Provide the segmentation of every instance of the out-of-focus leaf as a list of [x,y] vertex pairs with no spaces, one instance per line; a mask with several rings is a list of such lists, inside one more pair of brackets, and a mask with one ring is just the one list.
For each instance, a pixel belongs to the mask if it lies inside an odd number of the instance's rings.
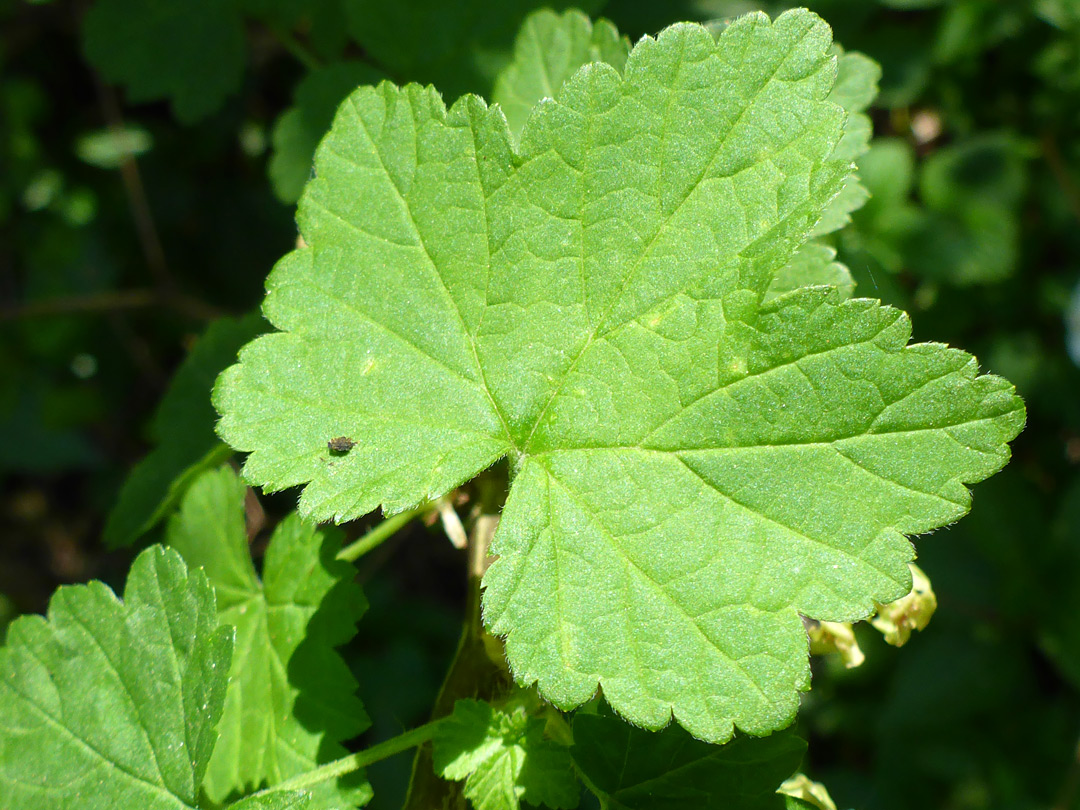
[[100,130],[83,136],[76,142],[75,150],[78,157],[86,163],[104,169],[115,169],[122,165],[127,159],[144,154],[152,148],[152,139],[149,133],[141,127],[129,125],[120,128]]
[[496,75],[510,60],[514,38],[529,12],[546,7],[559,11],[573,6],[589,14],[602,6],[602,0],[548,0],[505,0],[495,3],[484,0],[462,0],[453,4],[440,0],[412,0],[408,2],[387,2],[383,0],[349,0],[346,4],[350,32],[366,51],[398,81],[415,81],[434,84],[448,104],[464,92],[475,92],[488,98]]
[[97,0],[84,17],[84,50],[88,59],[107,80],[126,87],[128,100],[135,102],[168,99],[177,118],[183,123],[192,123],[218,110],[229,96],[239,89],[243,73],[246,48],[242,16],[236,3],[222,0]]
[[589,788],[597,793],[603,807],[613,810],[673,810],[690,807],[721,810],[761,810],[783,806],[775,791],[798,768],[807,744],[787,730],[762,738],[738,737],[723,745],[712,745],[696,740],[675,724],[655,733],[636,728],[605,711],[599,714],[578,713],[573,722],[574,742],[571,753]]
[[216,415],[210,402],[210,390],[218,373],[235,360],[239,348],[267,327],[260,315],[253,314],[239,319],[223,318],[211,324],[176,372],[168,390],[162,399],[150,427],[150,437],[157,445],[130,472],[106,521],[104,536],[106,543],[115,546],[130,544],[152,528],[174,507],[186,489],[201,472],[216,466],[231,455],[231,450],[220,442],[213,433]]
[[926,208],[921,225],[912,235],[908,255],[908,266],[923,277],[962,286],[999,281],[1014,273],[1019,253],[1019,203],[1026,186],[1024,150],[1013,138],[997,135],[983,135],[936,151],[923,163],[919,183],[920,196]]

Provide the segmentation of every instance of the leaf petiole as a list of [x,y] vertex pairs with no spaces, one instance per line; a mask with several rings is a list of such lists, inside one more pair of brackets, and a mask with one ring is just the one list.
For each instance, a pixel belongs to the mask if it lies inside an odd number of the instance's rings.
[[399,513],[386,518],[361,537],[341,550],[337,555],[337,559],[349,562],[353,562],[379,545],[415,518],[425,515],[434,510],[435,502],[426,502],[415,508]]
[[307,772],[257,792],[253,796],[260,796],[275,792],[307,789],[326,781],[338,778],[429,741],[447,718],[441,718],[408,731],[363,750],[338,759]]

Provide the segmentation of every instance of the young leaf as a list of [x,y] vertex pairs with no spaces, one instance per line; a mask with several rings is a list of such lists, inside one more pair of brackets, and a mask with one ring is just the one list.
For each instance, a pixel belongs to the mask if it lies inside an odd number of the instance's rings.
[[[244,526],[244,486],[228,466],[204,473],[189,489],[167,529],[167,541],[181,553],[190,566],[202,566],[217,592],[220,624],[235,627],[237,641],[223,713],[218,728],[220,738],[209,765],[204,788],[210,799],[218,802],[229,795],[279,783],[347,753],[339,743],[362,732],[369,723],[355,694],[356,682],[334,648],[355,635],[355,623],[365,608],[362,594],[353,582],[354,568],[333,558],[340,546],[339,533],[320,531],[291,515],[277,527],[267,549],[261,582],[253,567]],[[312,809],[362,806],[372,795],[361,773],[339,783],[327,782],[312,790]]]
[[86,57],[108,81],[124,85],[130,102],[141,102],[168,98],[178,121],[192,123],[218,110],[228,96],[240,88],[246,52],[243,21],[236,4],[217,0],[159,0],[149,3],[138,0],[97,0],[85,16],[83,34]]
[[622,73],[629,51],[629,43],[609,21],[599,20],[595,24],[585,15],[574,9],[557,14],[549,9],[543,9],[532,14],[524,21],[515,41],[513,61],[497,76],[491,100],[499,104],[506,116],[511,133],[517,139],[534,106],[543,98],[555,98],[565,82],[578,69],[589,62],[606,62]]
[[257,313],[241,318],[222,318],[211,324],[176,372],[157,410],[150,428],[150,437],[157,446],[131,470],[105,523],[104,540],[111,546],[129,545],[160,522],[176,505],[186,489],[199,474],[218,465],[232,452],[220,443],[214,434],[215,413],[208,400],[213,381],[221,370],[234,361],[241,346],[266,329],[266,323]]
[[754,810],[783,807],[783,800],[776,796],[777,788],[798,768],[806,747],[805,742],[790,732],[781,732],[762,739],[739,737],[722,746],[710,745],[694,739],[679,727],[670,726],[659,732],[650,732],[635,728],[608,714],[578,714],[573,721],[574,743],[571,753],[587,784],[600,798],[602,806],[611,810],[675,810],[683,808],[721,808],[725,810]]
[[577,806],[580,791],[568,748],[544,737],[544,720],[530,717],[521,707],[514,710],[496,709],[486,702],[468,699],[456,701],[452,717],[443,724],[433,741],[433,761],[436,772],[445,778],[458,781],[465,780],[465,795],[476,810],[518,810],[523,799],[531,805],[545,805],[552,808],[573,808]]
[[223,706],[232,645],[232,631],[216,623],[213,591],[202,572],[188,570],[177,553],[157,545],[141,553],[132,565],[122,601],[103,583],[61,587],[51,598],[48,617],[19,617],[9,628],[6,646],[0,650],[0,806],[28,810],[143,808],[194,808],[217,735],[214,730]]
[[[583,704],[602,686],[610,704],[636,724],[659,729],[672,717],[702,739],[725,741],[735,726],[762,735],[789,723],[809,679],[806,636],[799,616],[852,621],[908,591],[911,546],[905,538],[956,520],[969,509],[965,482],[979,481],[1001,468],[1024,419],[1023,406],[1004,379],[979,376],[972,357],[939,345],[908,346],[907,316],[869,301],[845,301],[819,287],[761,302],[768,289],[839,189],[851,166],[829,160],[843,131],[844,112],[827,100],[835,74],[827,25],[809,11],[791,11],[776,19],[751,14],[730,24],[717,41],[700,25],[677,25],[633,48],[623,75],[601,62],[587,65],[530,116],[515,151],[503,117],[468,96],[446,111],[434,91],[417,87],[361,89],[343,107],[316,157],[317,174],[301,201],[299,219],[307,247],[283,258],[269,278],[264,313],[280,331],[250,343],[214,388],[221,436],[249,455],[244,474],[269,490],[304,484],[299,509],[315,519],[351,519],[378,507],[393,513],[444,493],[505,455],[512,460],[514,480],[491,552],[499,557],[485,575],[485,623],[505,640],[514,674],[564,710]],[[326,442],[341,435],[355,443],[343,457],[327,454]]]

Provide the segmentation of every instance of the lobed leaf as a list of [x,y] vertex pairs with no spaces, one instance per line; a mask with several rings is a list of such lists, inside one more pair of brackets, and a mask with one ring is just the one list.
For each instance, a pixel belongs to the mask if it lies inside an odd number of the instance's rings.
[[[340,743],[361,733],[369,723],[356,694],[356,681],[333,648],[348,641],[356,632],[355,623],[367,605],[353,580],[353,566],[333,559],[340,546],[340,532],[319,530],[290,514],[275,530],[267,547],[261,581],[253,567],[244,524],[244,486],[229,467],[204,472],[188,491],[167,529],[167,540],[191,566],[202,566],[217,592],[219,623],[235,628],[237,642],[221,719],[218,725],[220,739],[209,764],[204,789],[212,801],[278,783],[347,753]],[[361,806],[371,798],[371,788],[360,772],[337,782],[326,782],[311,790],[311,810]]]
[[[999,470],[1024,419],[1023,406],[1004,379],[979,376],[971,356],[934,344],[910,346],[906,315],[816,287],[762,300],[847,178],[851,164],[831,159],[844,132],[845,112],[828,99],[836,75],[828,27],[809,11],[792,11],[774,20],[751,14],[730,24],[717,41],[700,25],[676,25],[634,47],[621,74],[605,63],[588,64],[532,112],[515,147],[502,114],[467,96],[446,111],[434,90],[384,84],[353,93],[316,155],[317,175],[301,199],[299,221],[307,248],[284,257],[269,278],[264,314],[280,331],[250,343],[214,388],[222,437],[248,455],[244,475],[270,490],[302,484],[301,512],[317,519],[351,520],[378,507],[395,512],[444,493],[506,455],[515,474],[484,582],[485,623],[503,637],[514,675],[564,710],[581,705],[601,687],[612,707],[636,724],[661,729],[672,717],[696,736],[719,743],[739,728],[762,735],[788,724],[809,681],[806,635],[799,614],[839,621],[860,618],[909,590],[907,538],[956,520],[969,509],[965,486]],[[326,442],[341,435],[355,443],[345,455],[330,455]]]
[[522,802],[554,808],[573,808],[577,806],[580,791],[568,748],[544,737],[544,721],[530,716],[522,709],[497,709],[482,700],[457,700],[452,716],[442,724],[433,742],[433,762],[436,772],[445,778],[465,782],[464,793],[476,810],[518,810]]
[[202,572],[188,570],[177,553],[156,545],[140,554],[132,565],[122,601],[102,582],[59,588],[50,601],[48,617],[20,617],[9,626],[6,645],[0,651],[0,806],[24,810],[68,808],[87,810],[137,807],[149,810],[198,807],[199,790],[217,737],[215,727],[223,707],[232,645],[232,631],[217,626],[213,591]]

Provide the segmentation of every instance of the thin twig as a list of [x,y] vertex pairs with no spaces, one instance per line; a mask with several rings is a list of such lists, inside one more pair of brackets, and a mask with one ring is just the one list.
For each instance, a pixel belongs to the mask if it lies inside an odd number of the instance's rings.
[[304,790],[330,780],[336,779],[401,752],[425,743],[432,738],[444,721],[440,719],[428,723],[359,752],[341,758],[257,792],[254,796],[261,796],[281,791]]
[[[175,293],[177,285],[169,270],[164,251],[134,156],[127,154],[120,166],[121,177],[141,247],[147,264],[159,288],[170,293]],[[102,81],[98,73],[93,72],[103,114],[109,128],[115,132],[122,130],[123,122],[120,107],[113,89]]]
[[361,537],[341,550],[336,559],[352,562],[378,546],[400,529],[415,518],[426,514],[434,509],[434,504],[429,501],[416,508],[388,517],[374,527]]
[[287,52],[291,54],[306,70],[313,71],[322,66],[322,61],[288,31],[274,26],[267,26],[268,30]]
[[1078,788],[1080,788],[1080,744],[1078,744],[1070,767],[1065,776],[1052,810],[1069,810],[1073,808]]
[[159,306],[173,309],[188,317],[203,320],[211,320],[221,316],[224,312],[200,300],[181,294],[168,294],[160,291],[144,289],[109,291],[80,296],[67,296],[27,302],[21,305],[0,309],[0,321],[16,320],[39,317],[85,313],[106,313]]
[[1046,132],[1042,137],[1041,142],[1043,155],[1069,206],[1076,218],[1080,221],[1080,189],[1072,177],[1055,138],[1052,133]]

